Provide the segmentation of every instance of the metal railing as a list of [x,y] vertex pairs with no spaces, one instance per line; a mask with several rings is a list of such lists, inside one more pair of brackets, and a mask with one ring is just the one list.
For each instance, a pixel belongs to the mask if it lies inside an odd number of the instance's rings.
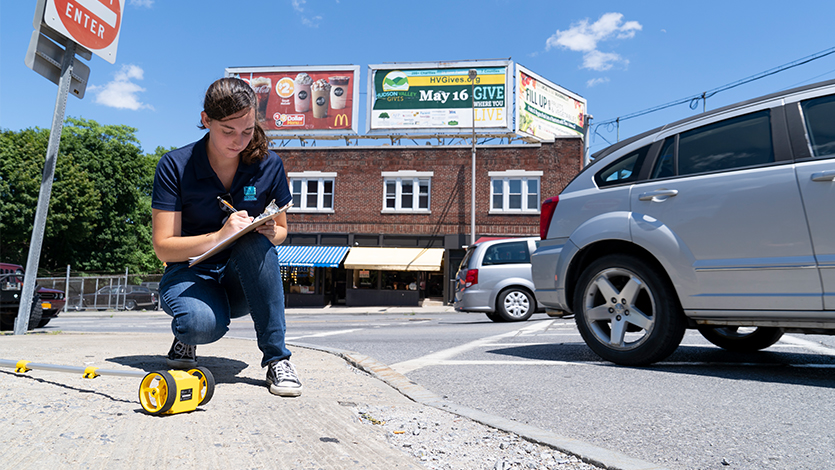
[[152,284],[148,286],[158,299],[157,289],[153,283],[158,283],[162,276],[161,274],[151,275],[137,275],[92,274],[72,273],[75,274],[61,277],[37,277],[37,284],[42,287],[60,290],[65,293],[65,300],[64,311],[73,311],[93,309],[100,310],[124,310],[127,298],[127,289],[120,288],[130,285]]

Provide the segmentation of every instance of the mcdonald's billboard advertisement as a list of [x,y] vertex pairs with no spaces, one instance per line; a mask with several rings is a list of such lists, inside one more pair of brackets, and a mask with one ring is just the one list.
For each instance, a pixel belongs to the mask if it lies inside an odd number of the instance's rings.
[[583,136],[587,103],[585,99],[549,81],[520,65],[516,63],[516,104],[517,110],[516,133],[525,136],[531,136],[541,140],[551,140],[555,137],[562,136]]
[[[494,61],[429,62],[369,65],[368,92],[366,128],[368,132],[389,132],[393,130],[420,130],[426,132],[447,132],[471,129],[474,121],[476,129],[489,129],[511,131],[512,113],[512,69],[510,60]],[[469,76],[470,69],[476,71],[475,79],[471,80]]]
[[266,67],[235,67],[226,69],[226,75],[243,79],[254,89],[258,101],[257,118],[268,136],[293,135],[343,135],[349,133],[357,133],[359,101],[359,85],[360,73],[359,66],[348,65],[344,66]]

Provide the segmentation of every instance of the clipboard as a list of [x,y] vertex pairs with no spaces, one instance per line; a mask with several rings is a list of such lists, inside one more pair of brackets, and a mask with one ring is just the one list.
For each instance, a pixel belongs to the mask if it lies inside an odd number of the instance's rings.
[[224,250],[241,237],[246,234],[265,224],[267,221],[272,220],[277,217],[291,207],[294,204],[291,202],[280,208],[274,213],[267,215],[262,214],[257,217],[247,226],[241,230],[221,241],[216,245],[201,255],[189,259],[189,267],[193,266]]

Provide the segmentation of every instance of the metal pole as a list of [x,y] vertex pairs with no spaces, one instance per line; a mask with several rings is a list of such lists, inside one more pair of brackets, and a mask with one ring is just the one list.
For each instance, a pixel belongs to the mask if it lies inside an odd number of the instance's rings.
[[590,162],[590,148],[589,135],[590,131],[591,123],[593,116],[586,114],[584,117],[584,131],[583,135],[584,143],[584,148],[583,167],[587,166]]
[[[126,309],[126,300],[128,288],[128,277],[129,269],[130,268],[126,267],[125,276],[125,285],[123,299],[122,306],[125,311]],[[118,305],[117,308],[118,310]]]
[[68,313],[69,302],[70,276],[71,272],[70,269],[70,265],[67,265],[66,276],[66,284],[64,298],[65,302],[63,311]]
[[476,195],[476,159],[475,110],[474,83],[477,76],[477,71],[474,69],[470,69],[468,73],[471,83],[472,117],[472,151],[471,166],[472,170],[471,179],[471,239],[470,246],[474,245],[476,241],[476,230],[475,226],[476,212],[476,205],[475,201]]
[[28,328],[29,316],[32,305],[39,262],[42,246],[43,237],[54,175],[57,162],[57,156],[63,125],[71,79],[76,44],[72,41],[68,41],[63,57],[56,101],[44,167],[43,175],[36,210],[34,223],[27,260],[22,296],[14,329],[14,335],[20,335],[25,334]]

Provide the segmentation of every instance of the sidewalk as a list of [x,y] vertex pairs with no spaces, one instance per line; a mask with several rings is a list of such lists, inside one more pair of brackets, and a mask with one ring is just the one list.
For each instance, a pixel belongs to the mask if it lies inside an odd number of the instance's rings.
[[[357,468],[380,469],[420,469],[415,459],[388,443],[381,428],[360,422],[358,408],[368,405],[414,408],[416,415],[420,406],[382,382],[351,367],[344,359],[330,353],[292,346],[293,358],[303,380],[304,392],[300,398],[283,398],[271,395],[264,385],[265,370],[259,367],[260,353],[253,341],[226,339],[199,348],[200,364],[210,369],[217,383],[213,399],[193,412],[157,417],[146,414],[137,400],[141,378],[106,376],[86,380],[78,374],[34,370],[18,375],[11,368],[0,368],[0,457],[4,468],[26,469],[61,468],[219,468],[334,469]],[[170,335],[156,334],[35,334],[0,337],[0,359],[64,365],[147,371],[167,369],[162,353],[170,347]]]
[[[35,369],[22,374],[0,366],[0,460],[4,468],[26,469],[59,468],[158,468],[377,469],[426,469],[414,456],[395,443],[390,426],[377,426],[373,415],[379,412],[412,420],[442,411],[439,421],[459,421],[457,435],[467,427],[460,418],[501,430],[579,457],[602,468],[630,470],[654,470],[662,467],[533,427],[448,402],[372,358],[357,353],[292,343],[288,345],[304,387],[301,398],[284,398],[271,395],[265,385],[265,369],[260,369],[260,352],[253,340],[226,338],[198,349],[199,364],[210,369],[216,382],[213,399],[193,412],[164,416],[149,416],[137,400],[141,378],[110,376],[85,379],[79,374]],[[147,372],[168,369],[164,354],[170,346],[171,334],[139,333],[67,333],[52,334],[0,335],[0,359],[38,363]],[[453,311],[450,306],[419,309],[400,307],[288,309],[287,315],[317,313],[364,314]],[[85,317],[98,312],[68,312],[61,315]],[[137,314],[166,315],[160,311]],[[465,445],[480,445],[473,439]]]

